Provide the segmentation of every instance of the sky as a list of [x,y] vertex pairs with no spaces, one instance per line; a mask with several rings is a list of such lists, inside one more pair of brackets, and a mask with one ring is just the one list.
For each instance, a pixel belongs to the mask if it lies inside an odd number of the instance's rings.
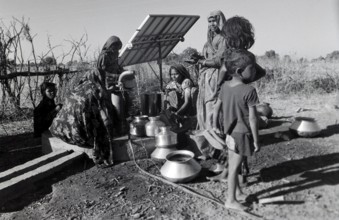
[[179,42],[172,52],[179,53],[187,47],[191,47],[201,51],[207,35],[207,16],[211,11],[220,10],[225,14],[226,19],[236,15],[245,17],[251,22],[255,30],[255,43],[250,50],[257,55],[263,55],[266,51],[273,50],[281,56],[286,55],[293,57],[303,57],[311,59],[326,55],[339,49],[339,0],[202,0],[65,0],[0,0],[0,19],[5,23],[11,21],[13,17],[29,19],[31,32],[36,35],[34,39],[37,54],[48,50],[47,41],[48,37],[53,45],[61,45],[59,49],[68,44],[64,40],[73,39],[77,40],[86,32],[88,36],[88,44],[93,51],[100,49],[110,35],[118,35],[125,46],[136,30],[148,14],[170,14],[199,15],[200,18],[185,36],[184,42]]

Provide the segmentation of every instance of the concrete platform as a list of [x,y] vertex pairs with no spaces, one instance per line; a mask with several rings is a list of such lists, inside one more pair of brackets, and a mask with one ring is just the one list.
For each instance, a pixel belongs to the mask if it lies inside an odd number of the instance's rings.
[[[42,134],[42,153],[47,154],[59,150],[72,150],[76,152],[84,153],[90,158],[92,158],[92,148],[86,148],[80,147],[76,145],[69,144],[58,138],[53,136],[48,132]],[[155,137],[132,137],[131,140],[135,159],[141,159],[150,158],[151,154],[155,148]],[[116,138],[113,141],[114,148],[113,151],[113,157],[114,161],[120,161],[118,162],[128,161],[133,159],[133,155],[130,149],[128,142],[128,135]]]
[[77,159],[79,159],[85,155],[80,152],[76,152],[61,150],[43,156],[35,159],[26,163],[10,169],[4,172],[0,173],[1,178],[0,183],[0,205],[5,203],[10,200],[17,198],[28,191],[31,185],[36,182],[47,177],[60,170],[67,166]]
[[42,156],[30,161],[12,168],[0,173],[0,183],[8,180],[30,171],[46,164],[62,157],[68,155],[73,152],[65,150],[61,151],[56,151],[46,155]]

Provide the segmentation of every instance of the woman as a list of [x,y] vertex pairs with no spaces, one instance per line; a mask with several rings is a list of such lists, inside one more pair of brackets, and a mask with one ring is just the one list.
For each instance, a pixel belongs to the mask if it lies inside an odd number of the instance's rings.
[[118,60],[119,52],[120,48],[121,50],[122,44],[119,38],[115,36],[111,36],[106,42],[103,47],[101,52],[100,53],[97,64],[97,68],[106,72],[106,76],[105,83],[106,88],[110,89],[114,88],[116,84],[121,73],[124,71],[123,68],[118,65]]
[[195,105],[197,98],[197,88],[195,87],[188,71],[183,65],[179,64],[175,64],[170,67],[169,73],[171,80],[167,85],[165,89],[166,93],[165,98],[165,109],[170,111],[165,111],[170,119],[168,120],[173,123],[169,123],[176,131],[182,131],[196,128],[196,105]]
[[179,110],[184,101],[182,97],[183,90],[182,88],[182,84],[185,79],[189,79],[190,81],[190,75],[188,71],[183,65],[179,64],[175,64],[170,67],[169,72],[170,78],[171,80],[167,85],[165,89],[166,93],[165,101],[166,107],[166,109],[168,109],[175,112]]
[[224,25],[226,21],[224,14],[220,11],[212,11],[208,17],[208,24],[207,41],[203,48],[203,55],[204,59],[197,60],[200,65],[201,63],[201,68],[199,76],[199,90],[197,104],[197,117],[199,129],[203,130],[208,129],[212,129],[213,119],[213,111],[217,96],[218,86],[218,80],[219,70],[221,66],[223,54],[226,48],[226,44],[225,35]]
[[96,164],[105,164],[106,166],[113,165],[113,131],[117,124],[117,119],[116,112],[111,102],[110,94],[106,88],[106,83],[107,75],[111,73],[110,78],[115,78],[109,84],[110,88],[116,87],[114,83],[118,78],[120,68],[118,65],[118,55],[122,45],[120,39],[115,36],[111,36],[105,44],[103,51],[99,58],[97,68],[86,73],[77,86],[72,90],[70,94],[65,100],[63,107],[54,120],[50,128],[52,135],[58,137],[68,143],[77,145],[80,147],[93,148],[93,159]]

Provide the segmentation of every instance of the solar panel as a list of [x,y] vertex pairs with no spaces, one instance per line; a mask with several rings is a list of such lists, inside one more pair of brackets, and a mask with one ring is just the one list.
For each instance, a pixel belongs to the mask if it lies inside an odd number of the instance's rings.
[[126,66],[141,63],[153,61],[165,58],[179,42],[184,40],[184,36],[200,17],[196,15],[148,15],[122,50],[119,56],[119,62],[121,66]]

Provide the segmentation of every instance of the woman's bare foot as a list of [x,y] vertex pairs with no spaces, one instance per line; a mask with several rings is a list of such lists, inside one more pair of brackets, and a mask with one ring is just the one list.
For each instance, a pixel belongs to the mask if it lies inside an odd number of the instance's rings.
[[209,180],[215,182],[222,182],[226,183],[227,181],[227,174],[225,177],[224,173],[222,173],[220,174],[215,176],[209,177],[205,177]]
[[208,170],[216,174],[219,174],[224,171],[225,167],[224,165],[220,164],[216,163],[218,164],[216,164],[210,169]]
[[225,206],[227,209],[231,209],[239,211],[246,211],[250,208],[248,207],[243,205],[237,201],[236,200],[232,202],[227,201],[225,202]]
[[246,201],[246,199],[248,196],[248,195],[242,192],[237,191],[236,194],[236,198],[237,200],[243,202],[241,201]]

